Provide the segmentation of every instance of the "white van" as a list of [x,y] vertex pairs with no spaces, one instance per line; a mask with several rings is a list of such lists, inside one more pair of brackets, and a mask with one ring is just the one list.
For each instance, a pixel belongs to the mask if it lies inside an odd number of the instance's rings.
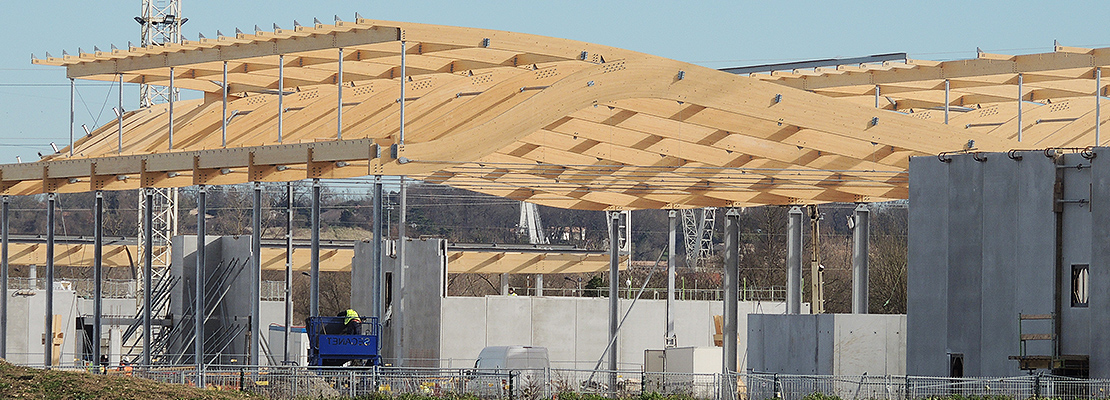
[[521,346],[493,346],[484,348],[480,353],[474,367],[478,370],[504,371],[511,370],[543,370],[549,367],[548,350],[544,347]]

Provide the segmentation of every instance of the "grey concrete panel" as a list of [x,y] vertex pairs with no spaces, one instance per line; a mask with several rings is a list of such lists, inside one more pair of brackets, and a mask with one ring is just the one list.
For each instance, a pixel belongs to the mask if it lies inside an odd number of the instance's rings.
[[[1013,209],[1016,224],[1017,238],[1012,246],[1016,255],[1013,266],[1009,269],[1014,281],[1014,313],[1029,314],[1049,314],[1054,312],[1052,299],[1054,291],[1055,240],[1054,236],[1055,218],[1053,211],[1053,187],[1055,180],[1055,167],[1052,160],[1045,157],[1041,151],[1020,152],[1021,160],[1013,163],[1018,192]],[[995,340],[1008,342],[1012,347],[1010,351],[1015,355],[1019,350],[1017,316],[1009,330],[994,332]],[[1030,343],[1029,354],[1051,354],[1051,343]],[[1017,362],[1011,361],[1006,364],[1010,371],[1017,371]],[[1029,328],[1037,328],[1036,324],[1029,324]],[[1043,330],[1045,324],[1041,322]]]
[[[486,297],[448,297],[442,302],[441,341],[438,345],[441,358],[445,360],[443,367],[457,368],[462,367],[472,367],[474,361],[482,349],[487,346],[486,339]],[[431,329],[420,325],[430,321],[414,321],[406,318],[406,322],[412,329]],[[456,364],[454,360],[467,360]]]
[[[665,344],[664,337],[666,325],[666,307],[665,300],[638,300],[627,317],[620,331],[619,349],[620,353],[620,359],[624,362],[641,364],[644,350],[663,348]],[[623,298],[620,303],[620,317],[623,319],[633,301]]]
[[1110,245],[1106,245],[1110,234],[1110,196],[1110,163],[1107,159],[1110,154],[1104,147],[1096,151],[1099,156],[1090,161],[1092,168],[1091,204],[1090,204],[1092,228],[1090,240],[1099,242],[1092,246],[1090,273],[1090,334],[1091,377],[1103,378],[1110,377],[1110,340],[1110,333],[1106,327],[1110,327],[1110,299],[1105,295],[1110,287]]
[[948,253],[948,165],[930,157],[911,157],[909,173],[908,248],[907,338],[907,373],[915,375],[947,376],[947,339],[948,281],[947,277]]
[[905,337],[904,332],[905,315],[880,315],[836,314],[831,316],[835,321],[833,340],[834,351],[833,355],[834,363],[831,373],[835,375],[861,375],[865,374],[873,376],[892,375],[905,375]]
[[981,247],[983,227],[982,214],[983,206],[982,191],[983,179],[981,163],[969,155],[954,156],[949,168],[948,181],[949,186],[948,211],[949,248],[948,255],[948,346],[950,350],[964,355],[964,376],[979,376],[983,360],[981,356],[981,327],[982,301],[981,289],[982,275],[982,252]]
[[352,260],[351,281],[351,306],[357,311],[363,312],[369,315],[373,306],[373,298],[372,289],[375,278],[373,271],[372,257],[373,249],[372,244],[368,241],[357,241],[354,247],[354,255]]
[[486,318],[487,324],[486,340],[487,346],[532,345],[531,297],[522,296],[487,296]]
[[[1018,240],[1017,218],[1013,207],[1017,202],[1018,182],[1015,178],[1017,162],[1007,157],[988,156],[987,161],[980,164],[983,171],[983,225],[984,233],[982,237],[982,305],[981,326],[982,360],[981,373],[985,376],[1011,376],[1018,372],[1015,362],[1009,361],[1007,357],[1017,353],[1017,332],[1011,334],[1017,323],[1014,297],[1016,290],[1013,271],[1018,250],[1012,245]],[[1030,163],[1041,161],[1033,159]]]
[[[576,324],[578,328],[576,336],[575,360],[579,361],[575,367],[592,369],[596,361],[605,355],[604,351],[608,342],[608,298],[577,298],[576,305]],[[618,362],[642,362],[642,354],[638,361],[630,360],[618,360]],[[553,364],[553,367],[567,367],[567,366]]]
[[[1092,347],[1090,332],[1091,328],[1090,319],[1098,310],[1088,307],[1071,307],[1071,293],[1073,289],[1071,279],[1073,265],[1090,265],[1092,254],[1092,223],[1094,216],[1090,204],[1067,203],[1063,205],[1063,256],[1061,268],[1062,285],[1059,299],[1061,305],[1061,345],[1063,354],[1090,354]],[[1090,199],[1093,188],[1091,179],[1093,173],[1091,168],[1064,168],[1064,200]],[[1078,154],[1066,154],[1064,160],[1065,165],[1093,164]],[[1096,270],[1091,268],[1092,273]]]
[[577,324],[575,299],[567,297],[531,297],[532,343],[535,346],[547,347],[549,360],[575,360],[575,333],[578,329]]

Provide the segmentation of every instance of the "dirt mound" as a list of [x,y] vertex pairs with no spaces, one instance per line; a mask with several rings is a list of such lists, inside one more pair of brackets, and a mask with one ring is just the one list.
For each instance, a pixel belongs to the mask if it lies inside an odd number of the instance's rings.
[[0,399],[133,399],[137,400],[168,399],[220,400],[227,399],[261,399],[261,397],[241,392],[205,390],[174,384],[166,384],[135,377],[112,375],[103,375],[83,372],[50,371],[16,366],[0,360]]

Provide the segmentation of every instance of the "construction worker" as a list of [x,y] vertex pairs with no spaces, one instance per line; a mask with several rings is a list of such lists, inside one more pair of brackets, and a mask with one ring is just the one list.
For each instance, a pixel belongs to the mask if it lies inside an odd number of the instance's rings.
[[360,334],[360,329],[361,321],[357,312],[350,308],[346,310],[344,323],[345,327],[345,333],[347,334],[356,335]]

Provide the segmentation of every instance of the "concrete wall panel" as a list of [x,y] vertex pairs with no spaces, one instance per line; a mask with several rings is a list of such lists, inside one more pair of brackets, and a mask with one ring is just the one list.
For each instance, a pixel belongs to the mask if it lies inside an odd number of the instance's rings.
[[947,376],[948,282],[947,272],[948,258],[948,164],[939,161],[933,157],[915,157],[910,160],[909,186],[908,235],[907,350],[907,374]]

